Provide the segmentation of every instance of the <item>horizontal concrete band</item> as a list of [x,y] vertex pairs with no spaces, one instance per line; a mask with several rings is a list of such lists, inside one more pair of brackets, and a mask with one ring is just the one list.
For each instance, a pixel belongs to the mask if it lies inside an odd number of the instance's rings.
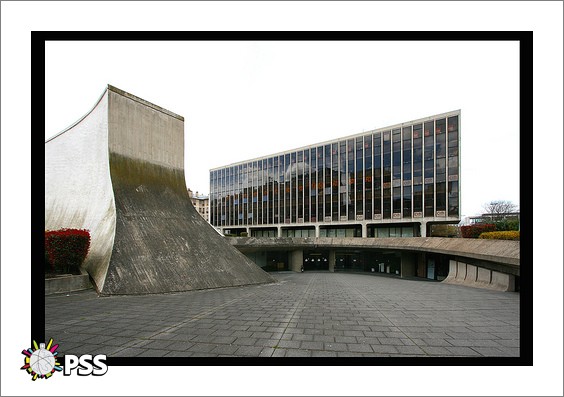
[[519,241],[473,239],[458,239],[433,237],[373,238],[268,238],[243,237],[227,237],[226,239],[234,246],[243,251],[258,249],[315,249],[319,248],[334,249],[384,249],[414,252],[428,252],[468,258],[501,264],[512,269],[511,273],[518,271],[520,264],[520,246]]
[[66,293],[89,289],[93,288],[92,284],[88,275],[70,275],[66,276],[58,277],[55,278],[45,279],[45,295],[49,295],[62,293]]

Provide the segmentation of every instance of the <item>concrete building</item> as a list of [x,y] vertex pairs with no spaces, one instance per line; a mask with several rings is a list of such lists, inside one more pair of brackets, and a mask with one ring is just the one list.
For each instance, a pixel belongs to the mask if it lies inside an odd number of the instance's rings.
[[201,194],[197,191],[195,193],[190,189],[188,189],[188,193],[191,200],[192,204],[196,210],[205,220],[209,222],[209,196]]
[[460,221],[460,136],[461,112],[457,110],[329,141],[233,164],[210,170],[210,223],[225,233],[239,235],[243,232],[254,237],[428,237],[431,224],[449,223],[456,224]]

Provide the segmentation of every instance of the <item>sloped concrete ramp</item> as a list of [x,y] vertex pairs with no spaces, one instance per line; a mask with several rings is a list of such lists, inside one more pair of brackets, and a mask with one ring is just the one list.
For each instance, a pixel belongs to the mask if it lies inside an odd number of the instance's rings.
[[193,209],[184,181],[184,118],[142,99],[109,85],[95,106],[84,118],[45,143],[45,229],[82,228],[91,230],[91,250],[82,269],[90,276],[101,295],[162,293],[275,282],[274,279],[228,243]]

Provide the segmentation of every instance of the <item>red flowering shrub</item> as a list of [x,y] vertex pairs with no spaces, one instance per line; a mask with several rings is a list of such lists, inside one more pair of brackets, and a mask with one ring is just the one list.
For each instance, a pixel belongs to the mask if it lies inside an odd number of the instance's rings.
[[54,231],[45,231],[45,257],[50,266],[50,270],[55,273],[79,273],[79,268],[88,254],[90,243],[90,234],[88,230],[80,229],[61,229]]
[[479,238],[480,234],[487,232],[491,232],[496,230],[495,224],[483,224],[477,224],[466,226],[461,226],[460,228],[461,234],[463,238]]

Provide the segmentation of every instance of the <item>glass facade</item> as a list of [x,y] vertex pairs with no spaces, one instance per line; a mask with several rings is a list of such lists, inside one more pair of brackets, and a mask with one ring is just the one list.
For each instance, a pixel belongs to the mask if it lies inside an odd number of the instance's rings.
[[[431,218],[436,221],[459,218],[459,184],[460,112],[456,111],[332,141],[211,170],[210,175],[210,223],[217,227],[239,227],[273,225],[299,227],[304,224],[317,224],[338,223],[351,225],[361,222],[372,224],[391,222],[413,222],[420,218]],[[326,229],[326,235],[347,233],[349,229]],[[304,227],[308,236],[312,234],[311,229]]]

